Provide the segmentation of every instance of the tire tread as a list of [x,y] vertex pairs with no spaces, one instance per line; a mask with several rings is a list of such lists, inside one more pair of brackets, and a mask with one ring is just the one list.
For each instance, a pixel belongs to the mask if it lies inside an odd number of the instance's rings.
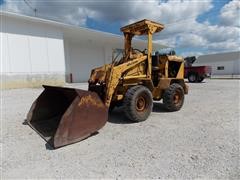
[[[171,112],[180,110],[183,104],[184,100],[184,91],[182,86],[176,83],[174,83],[170,85],[168,89],[166,89],[163,95],[163,102],[166,109]],[[181,105],[177,107],[173,102],[173,97],[172,97],[176,90],[177,89],[181,89],[183,98],[182,103]]]
[[133,121],[138,122],[146,120],[149,115],[151,112],[151,111],[146,113],[143,117],[140,118],[137,114],[135,109],[133,101],[134,101],[136,97],[135,98],[136,93],[140,92],[141,91],[146,91],[151,99],[149,100],[150,102],[150,109],[152,110],[153,103],[152,102],[152,95],[150,91],[145,87],[141,85],[136,85],[138,86],[131,87],[126,93],[124,98],[123,107],[124,112],[127,118]]

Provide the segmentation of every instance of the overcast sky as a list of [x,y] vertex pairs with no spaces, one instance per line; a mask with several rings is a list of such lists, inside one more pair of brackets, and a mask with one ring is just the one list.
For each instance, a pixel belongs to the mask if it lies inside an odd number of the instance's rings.
[[165,29],[159,35],[155,36],[155,40],[161,43],[172,47],[181,55],[185,56],[234,51],[240,50],[240,0],[234,0],[231,1],[227,0],[166,0],[123,0],[119,1],[115,0],[34,0],[26,0],[28,4],[22,0],[0,0],[0,6],[2,10],[6,10],[34,16],[33,9],[37,9],[37,16],[44,18],[60,21],[66,23],[90,28],[117,34],[121,34],[119,28],[124,25],[142,19],[150,19],[165,24]]

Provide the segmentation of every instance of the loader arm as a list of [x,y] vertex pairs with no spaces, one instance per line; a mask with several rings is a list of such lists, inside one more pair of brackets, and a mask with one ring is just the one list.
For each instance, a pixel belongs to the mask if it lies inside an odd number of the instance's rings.
[[[152,35],[157,32],[161,31],[164,27],[163,25],[155,22],[153,22],[145,19],[143,20],[130,25],[125,26],[120,29],[124,34],[125,39],[124,40],[124,44],[125,56],[123,60],[123,63],[117,66],[112,66],[110,74],[109,81],[107,82],[106,91],[105,101],[104,101],[106,106],[109,107],[112,99],[112,97],[116,88],[119,83],[119,81],[122,77],[123,73],[124,73],[130,69],[138,65],[144,61],[147,60],[147,69],[146,74],[145,74],[134,76],[123,77],[129,79],[133,78],[139,78],[149,80],[151,80],[152,62]],[[137,58],[133,59],[130,58],[131,54],[131,44],[132,38],[136,35],[147,35],[148,37],[148,54]]]
[[[105,125],[108,119],[109,108],[120,105],[124,107],[127,118],[137,122],[146,120],[152,109],[152,95],[160,100],[162,98],[170,111],[175,111],[180,109],[184,99],[181,95],[183,91],[179,83],[180,79],[184,87],[183,72],[183,63],[178,69],[178,73],[174,77],[168,76],[171,69],[176,69],[175,65],[168,64],[172,61],[168,56],[163,62],[167,64],[158,65],[152,55],[152,42],[153,34],[159,32],[164,29],[164,25],[145,19],[120,28],[124,35],[124,53],[121,59],[113,58],[112,63],[103,65],[92,70],[90,75],[88,91],[79,89],[63,87],[47,86],[43,86],[44,90],[40,95],[33,103],[27,115],[27,123],[44,139],[55,148],[61,147],[70,144],[80,141],[94,134]],[[144,35],[148,37],[147,44],[147,52],[132,48],[131,42],[134,36],[141,36]],[[157,87],[153,86],[163,80],[168,83],[164,88],[161,86]],[[165,96],[162,95],[166,89],[169,89]],[[169,84],[173,79],[175,83]],[[165,71],[166,77],[162,75]],[[174,99],[174,102],[168,100]],[[176,56],[173,60],[176,61]],[[180,58],[179,62],[182,62]]]
[[[147,55],[145,55],[139,58],[135,59],[129,61],[117,66],[113,66],[111,69],[110,76],[109,80],[107,84],[107,89],[105,103],[106,106],[109,107],[111,103],[112,97],[116,88],[119,83],[119,82],[121,79],[123,74],[130,69],[138,65],[146,60],[147,60]],[[147,76],[148,75],[145,75],[140,77],[138,76],[127,76],[123,78],[143,78],[148,79]]]

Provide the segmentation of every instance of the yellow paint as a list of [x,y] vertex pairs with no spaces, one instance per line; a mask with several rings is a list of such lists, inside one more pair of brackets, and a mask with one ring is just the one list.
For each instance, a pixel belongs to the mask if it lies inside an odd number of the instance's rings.
[[[126,26],[120,29],[124,34],[125,41],[124,42],[124,57],[118,62],[113,63],[93,70],[90,79],[90,83],[99,84],[103,84],[106,86],[104,100],[105,104],[108,108],[113,101],[120,101],[123,99],[126,92],[128,88],[134,85],[142,84],[152,91],[153,97],[157,99],[161,99],[162,94],[164,90],[170,86],[171,80],[178,79],[183,80],[184,67],[184,63],[183,58],[178,56],[172,55],[163,55],[158,57],[159,64],[153,68],[152,65],[152,37],[154,33],[161,31],[164,27],[162,24],[147,20],[143,20]],[[134,35],[148,35],[148,47],[147,53],[143,52],[137,52],[133,49],[131,45],[131,41]],[[181,63],[180,67],[177,71],[178,71],[176,77],[169,78],[169,72],[171,72],[171,67],[169,64],[170,61]],[[158,83],[157,87],[153,87],[153,81],[152,76],[154,72],[157,77]]]

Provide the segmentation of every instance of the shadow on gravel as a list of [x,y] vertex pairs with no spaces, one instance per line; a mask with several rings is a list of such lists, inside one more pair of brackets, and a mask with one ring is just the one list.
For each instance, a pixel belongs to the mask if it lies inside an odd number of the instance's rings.
[[168,112],[165,108],[163,103],[158,102],[154,102],[153,105],[153,107],[152,112],[163,113],[168,113]]
[[185,81],[186,84],[202,84],[206,83],[206,81],[200,82],[193,82]]
[[48,143],[46,143],[45,146],[46,149],[49,150],[56,150]]
[[60,148],[64,148],[66,146],[70,146],[78,143],[82,143],[80,142],[83,141],[89,138],[91,138],[91,137],[96,135],[100,133],[99,132],[95,132],[89,136],[85,138],[80,141],[75,142],[73,143],[67,144],[63,146],[56,148],[55,148],[50,144],[54,144],[51,142],[52,143],[46,142],[45,147],[47,150],[56,150]]
[[[58,148],[54,148],[53,145],[53,138],[52,138],[48,140],[47,140],[40,135],[37,131],[30,126],[28,127],[31,128],[33,132],[36,132],[34,133],[39,134],[39,138],[41,138],[46,142],[45,144],[45,148],[48,150],[55,150],[60,148],[64,148],[62,147],[70,145],[81,142],[79,141],[65,145]],[[90,137],[97,135],[99,132],[95,132],[93,133],[89,136],[81,140],[82,141],[89,138]],[[22,123],[22,125],[28,125],[27,121],[25,118]]]
[[137,123],[129,120],[129,118],[128,120],[124,114],[122,109],[120,108],[115,108],[109,115],[108,121],[109,123],[120,124],[128,124]]
[[27,120],[25,118],[22,123],[24,125],[28,125]]
[[[124,114],[123,110],[120,108],[115,108],[109,115],[108,123],[109,121],[109,123],[120,124],[131,124],[136,123],[138,122],[134,122],[126,118],[126,116]],[[163,103],[155,102],[154,101],[153,106],[152,112],[163,113],[168,113],[168,112],[164,107]]]
[[[115,108],[109,115],[108,121],[109,123],[118,124],[131,124],[136,123],[138,122],[134,122],[126,118],[122,109],[123,108]],[[152,112],[163,113],[167,112],[164,107],[163,103],[158,102],[154,102],[153,104],[153,108]],[[47,142],[45,145],[46,149],[49,150],[54,150],[56,149],[51,146],[51,143]],[[28,124],[25,118],[22,123],[24,125],[28,125]],[[86,139],[92,136],[94,136],[98,134],[98,132],[97,132],[95,133],[94,133],[90,136],[86,138]],[[43,139],[45,140],[44,137]]]

